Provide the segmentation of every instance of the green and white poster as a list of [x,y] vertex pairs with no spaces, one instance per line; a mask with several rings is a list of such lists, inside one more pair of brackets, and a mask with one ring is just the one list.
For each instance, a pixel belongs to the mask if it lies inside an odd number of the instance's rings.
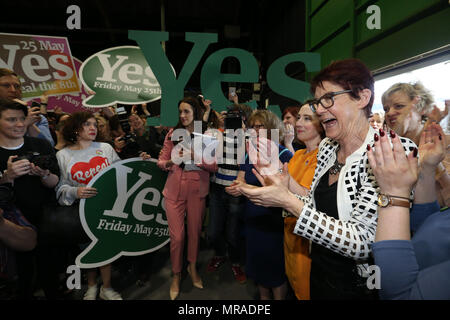
[[97,188],[98,193],[95,197],[80,200],[80,217],[83,228],[92,241],[89,245],[76,259],[76,264],[82,268],[92,268],[102,266],[110,263],[122,256],[135,256],[145,254],[159,249],[169,242],[169,233],[162,193],[167,176],[167,173],[159,169],[156,164],[156,160],[148,160],[144,161],[139,158],[133,158],[118,162],[104,169],[89,182],[88,186]]
[[103,50],[93,55],[84,61],[80,69],[80,80],[84,86],[95,93],[83,101],[84,105],[90,107],[103,107],[110,106],[116,103],[129,104],[137,104],[155,101],[161,99],[161,87],[146,60],[140,48],[136,46],[120,46]]

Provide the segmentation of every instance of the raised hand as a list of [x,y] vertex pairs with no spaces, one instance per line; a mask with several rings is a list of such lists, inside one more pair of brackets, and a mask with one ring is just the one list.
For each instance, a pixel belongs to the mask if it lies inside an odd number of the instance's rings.
[[40,107],[33,107],[28,110],[28,114],[25,120],[25,124],[27,127],[40,121],[41,120],[40,113],[41,115]]
[[386,135],[381,128],[379,138],[375,138],[374,147],[367,146],[368,159],[382,193],[388,194],[394,196],[405,197],[409,197],[412,188],[418,178],[418,165],[417,156],[418,150],[416,149],[406,157],[405,152],[398,136],[391,130],[391,140],[394,148],[392,148]]
[[284,141],[285,145],[291,145],[295,137],[295,133],[294,126],[288,123],[286,123],[285,126],[285,130]]
[[260,174],[265,175],[273,175],[277,173],[283,166],[279,159],[279,149],[276,143],[271,140],[267,139],[263,137],[251,137],[246,145],[246,149],[249,156],[249,160],[252,165],[256,168]]
[[432,123],[425,128],[422,133],[420,137],[419,148],[419,163],[422,168],[426,167],[434,170],[439,163],[444,160],[447,146],[445,134],[440,126],[436,123]]

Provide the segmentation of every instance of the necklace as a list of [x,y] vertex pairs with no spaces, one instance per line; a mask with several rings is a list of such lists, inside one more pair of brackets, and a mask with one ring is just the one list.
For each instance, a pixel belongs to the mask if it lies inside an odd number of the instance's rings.
[[336,151],[336,157],[335,161],[333,165],[329,170],[329,172],[330,174],[335,175],[339,173],[342,168],[345,164],[346,163],[339,163],[338,160],[338,152],[340,148],[338,147]]

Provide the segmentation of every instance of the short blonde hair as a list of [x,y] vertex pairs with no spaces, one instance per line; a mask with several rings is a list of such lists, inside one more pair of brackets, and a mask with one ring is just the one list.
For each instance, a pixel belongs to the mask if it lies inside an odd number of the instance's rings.
[[383,93],[382,98],[382,104],[385,105],[386,101],[394,92],[399,91],[403,92],[408,96],[411,101],[416,97],[420,97],[420,101],[415,105],[418,112],[421,113],[427,114],[432,111],[432,108],[434,101],[433,97],[430,91],[423,86],[421,82],[417,82],[415,83],[397,83],[391,86],[388,90]]
[[279,135],[279,141],[274,141],[278,143],[281,141],[283,141],[285,132],[284,131],[284,127],[282,121],[272,112],[268,110],[255,110],[250,116],[248,120],[249,127],[252,127],[256,120],[259,120],[263,124],[265,129],[267,129],[267,138],[271,140],[271,129],[278,129]]

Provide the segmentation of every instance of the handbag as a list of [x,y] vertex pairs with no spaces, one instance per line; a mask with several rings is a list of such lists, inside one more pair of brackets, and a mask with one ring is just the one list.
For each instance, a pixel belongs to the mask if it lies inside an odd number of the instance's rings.
[[90,240],[83,228],[80,220],[79,211],[79,199],[75,203],[69,206],[63,206],[58,203],[58,201],[53,201],[45,205],[43,209],[43,213],[41,222],[41,226],[39,230],[41,241],[62,244],[81,244],[89,242]]

